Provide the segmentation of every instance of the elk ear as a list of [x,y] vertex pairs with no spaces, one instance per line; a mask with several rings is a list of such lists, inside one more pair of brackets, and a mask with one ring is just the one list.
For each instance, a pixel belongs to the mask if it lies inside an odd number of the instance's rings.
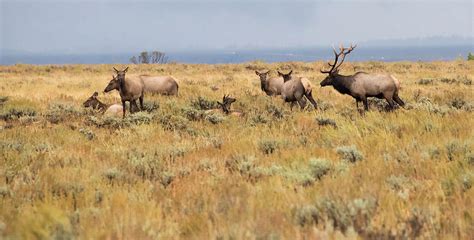
[[257,71],[255,71],[256,75],[260,75],[261,74]]
[[219,106],[223,106],[223,104],[221,102],[217,101],[217,103]]
[[293,71],[292,69],[287,75],[291,75]]
[[126,73],[127,72],[129,67],[126,67],[123,71]]
[[283,74],[279,71],[277,71],[279,76],[283,76]]
[[113,68],[118,74],[119,71],[114,67]]

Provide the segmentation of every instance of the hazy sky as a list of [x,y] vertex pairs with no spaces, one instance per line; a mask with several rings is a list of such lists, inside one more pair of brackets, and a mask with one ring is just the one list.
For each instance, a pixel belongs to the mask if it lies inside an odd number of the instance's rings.
[[171,50],[210,49],[234,47],[241,48],[327,46],[333,43],[382,39],[454,35],[468,37],[473,37],[473,0],[447,1],[372,0],[278,1],[232,1],[228,0],[212,1],[189,0],[185,1],[124,1],[102,0],[90,1],[0,0],[0,48],[5,49],[44,53],[49,52],[84,53],[113,53],[136,52],[146,49]]

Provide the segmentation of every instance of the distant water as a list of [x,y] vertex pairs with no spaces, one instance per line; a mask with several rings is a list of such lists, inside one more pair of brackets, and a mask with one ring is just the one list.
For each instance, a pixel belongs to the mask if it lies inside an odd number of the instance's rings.
[[[328,48],[313,48],[268,50],[204,51],[168,52],[169,62],[214,64],[221,63],[239,63],[259,60],[267,62],[277,62],[298,61],[309,62],[323,60],[331,60],[333,56],[332,50],[329,46]],[[453,60],[460,57],[466,59],[468,52],[474,52],[474,45],[465,45],[463,46],[421,47],[358,47],[349,57],[350,61],[384,61],[388,62],[397,61],[428,61]],[[20,54],[2,55],[0,59],[0,65],[10,65],[19,63],[28,64],[97,64],[130,63],[129,59],[133,54],[88,54],[64,55],[58,54],[54,55]]]

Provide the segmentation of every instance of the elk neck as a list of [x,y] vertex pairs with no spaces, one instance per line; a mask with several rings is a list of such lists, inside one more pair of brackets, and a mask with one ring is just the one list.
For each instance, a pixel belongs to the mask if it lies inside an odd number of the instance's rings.
[[351,87],[354,81],[354,78],[351,76],[345,76],[337,74],[336,73],[333,77],[333,84],[332,84],[335,89],[342,94],[350,94],[351,92]]

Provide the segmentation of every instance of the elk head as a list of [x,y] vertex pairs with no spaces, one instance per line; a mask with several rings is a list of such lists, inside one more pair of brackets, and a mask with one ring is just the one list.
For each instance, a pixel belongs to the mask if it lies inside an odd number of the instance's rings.
[[261,81],[264,82],[267,80],[267,77],[270,71],[269,70],[266,72],[262,72],[262,73],[258,71],[255,71],[256,75],[257,75],[259,76]]
[[113,75],[112,76],[112,80],[110,80],[108,84],[104,90],[105,93],[109,92],[116,89],[118,90],[120,85],[120,83],[118,79],[119,78]]
[[[339,54],[333,46],[333,50],[335,57],[334,62],[332,65],[329,61],[328,63],[329,67],[332,67],[328,70],[320,70],[321,73],[325,73],[329,75],[320,83],[321,87],[325,86],[332,85],[332,84],[334,77],[338,75],[339,67],[341,66],[345,59],[346,55],[347,55],[358,45],[352,45],[348,48],[345,48],[341,45],[339,49]],[[341,61],[339,62],[340,57],[342,57]]]
[[83,104],[84,107],[93,107],[91,108],[96,109],[99,104],[99,100],[97,99],[98,95],[98,92],[94,92],[92,96],[87,99]]
[[222,103],[218,101],[217,103],[220,105],[224,113],[228,114],[230,111],[231,104],[235,102],[236,100],[236,99],[231,97],[228,95],[224,95],[223,98]]
[[117,75],[117,78],[121,81],[125,79],[125,74],[128,70],[128,67],[127,67],[123,70],[120,71],[118,70],[114,67],[112,68],[116,71]]
[[282,77],[283,77],[285,83],[286,82],[290,80],[291,80],[291,75],[293,71],[291,70],[289,73],[285,74],[284,74],[279,71],[278,70],[278,75]]

